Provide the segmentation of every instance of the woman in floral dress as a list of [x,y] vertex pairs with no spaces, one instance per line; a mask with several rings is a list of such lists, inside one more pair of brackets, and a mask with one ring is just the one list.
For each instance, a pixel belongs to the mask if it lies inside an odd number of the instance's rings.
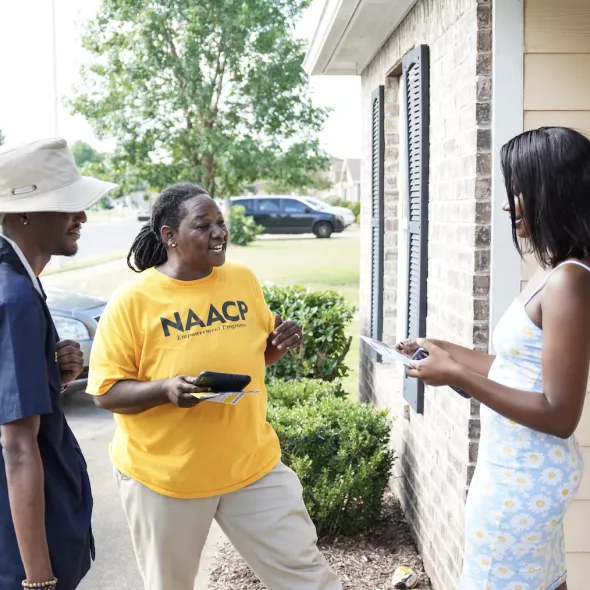
[[542,128],[519,135],[503,147],[501,157],[508,199],[503,209],[510,214],[515,245],[520,253],[523,241],[544,267],[504,314],[493,334],[495,357],[439,340],[406,341],[398,346],[410,354],[419,344],[429,351],[428,359],[415,362],[408,374],[434,386],[451,385],[460,388],[481,402],[481,434],[479,458],[467,501],[464,564],[459,590],[567,590],[563,525],[563,518],[579,487],[584,466],[574,434],[581,415],[587,387],[590,362],[590,141],[580,134],[567,128]]

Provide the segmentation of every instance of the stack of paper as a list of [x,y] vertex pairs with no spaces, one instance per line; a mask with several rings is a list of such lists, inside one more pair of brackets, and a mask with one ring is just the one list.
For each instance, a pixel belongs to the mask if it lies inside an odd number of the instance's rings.
[[196,398],[203,401],[233,405],[238,404],[245,395],[254,394],[258,393],[258,390],[253,390],[249,391],[216,393],[197,393],[191,394]]
[[393,360],[406,366],[411,366],[412,359],[389,345],[379,341],[361,335],[361,339],[365,342],[379,354],[383,357]]

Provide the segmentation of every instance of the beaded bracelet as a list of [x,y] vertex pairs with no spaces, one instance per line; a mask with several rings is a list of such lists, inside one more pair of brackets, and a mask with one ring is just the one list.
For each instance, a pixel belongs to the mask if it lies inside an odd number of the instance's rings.
[[58,580],[54,577],[53,579],[45,582],[30,582],[27,580],[22,581],[22,588],[25,589],[50,590],[56,590]]

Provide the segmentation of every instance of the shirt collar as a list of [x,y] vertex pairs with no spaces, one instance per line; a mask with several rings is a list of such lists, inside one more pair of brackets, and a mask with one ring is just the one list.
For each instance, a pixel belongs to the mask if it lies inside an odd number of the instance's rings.
[[24,254],[18,245],[13,241],[4,235],[0,231],[0,238],[3,238],[12,248],[26,272],[29,276],[32,282],[34,287],[39,294],[44,298],[44,294],[41,287],[40,283],[33,270],[29,262]]

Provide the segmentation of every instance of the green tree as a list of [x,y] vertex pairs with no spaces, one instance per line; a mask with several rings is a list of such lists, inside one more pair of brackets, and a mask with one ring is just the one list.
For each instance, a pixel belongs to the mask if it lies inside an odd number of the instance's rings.
[[192,180],[201,183],[215,197],[238,193],[245,184],[264,178],[286,185],[308,186],[315,172],[326,168],[328,161],[319,145],[317,134],[325,122],[326,111],[312,107],[306,75],[301,67],[306,45],[293,36],[294,25],[312,0],[103,0],[98,16],[90,23],[83,39],[85,47],[97,60],[83,71],[84,83],[71,103],[74,111],[86,117],[99,137],[112,136],[118,141],[112,167],[128,170],[155,189],[172,182]]
[[92,163],[96,164],[101,162],[105,157],[87,143],[82,141],[77,141],[72,145],[71,149],[76,165],[80,168],[87,163]]
[[288,182],[274,181],[269,181],[264,184],[265,191],[269,194],[279,194],[295,192],[302,195],[309,194],[309,189],[322,190],[327,190],[332,188],[332,183],[323,175],[319,172],[313,172],[309,177],[306,183],[298,183],[294,185]]

